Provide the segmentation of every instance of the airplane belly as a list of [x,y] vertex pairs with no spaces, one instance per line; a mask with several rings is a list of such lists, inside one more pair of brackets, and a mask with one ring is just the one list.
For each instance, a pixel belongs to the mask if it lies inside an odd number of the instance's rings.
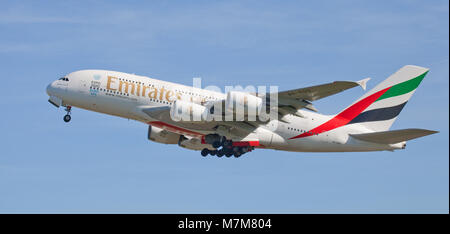
[[278,149],[282,149],[286,147],[287,143],[285,139],[279,135],[266,129],[260,128],[259,127],[256,131],[257,136],[259,140],[260,145],[265,148]]

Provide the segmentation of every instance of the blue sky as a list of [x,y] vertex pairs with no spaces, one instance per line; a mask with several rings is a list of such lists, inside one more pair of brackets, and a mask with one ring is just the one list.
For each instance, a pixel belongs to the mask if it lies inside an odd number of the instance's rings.
[[[0,145],[0,213],[303,213],[449,213],[449,10],[448,1],[439,1],[211,1],[1,1],[0,16],[0,75],[3,85],[0,102],[2,106]],[[61,76],[76,70],[93,68],[117,70],[190,85],[193,77],[202,77],[204,85],[279,85],[280,90],[303,87],[337,80],[358,80],[370,76],[369,89],[406,64],[425,66],[431,70],[394,124],[393,129],[416,127],[437,130],[441,133],[408,142],[406,150],[393,152],[351,153],[297,153],[266,150],[257,150],[238,159],[231,158],[201,157],[198,152],[151,142],[146,139],[147,128],[145,124],[74,108],[70,125],[61,121],[65,111],[50,106],[45,90],[46,85]],[[334,114],[364,94],[361,89],[356,88],[314,103],[321,113]]]

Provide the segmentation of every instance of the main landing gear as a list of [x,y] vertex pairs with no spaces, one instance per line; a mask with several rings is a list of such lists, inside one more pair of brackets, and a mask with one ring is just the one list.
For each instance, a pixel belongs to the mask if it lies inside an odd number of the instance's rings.
[[71,114],[70,116],[71,112],[71,106],[66,106],[65,110],[67,113],[63,118],[64,122],[69,122],[71,119]]
[[212,150],[205,148],[201,151],[201,155],[205,158],[208,154],[210,155],[220,157],[224,156],[229,157],[233,156],[236,158],[238,158],[244,154],[253,150],[254,150],[254,146],[233,146],[233,142],[231,140],[227,140],[225,139],[227,138],[223,137],[219,139],[221,140],[214,141],[211,145],[217,149],[213,150]]

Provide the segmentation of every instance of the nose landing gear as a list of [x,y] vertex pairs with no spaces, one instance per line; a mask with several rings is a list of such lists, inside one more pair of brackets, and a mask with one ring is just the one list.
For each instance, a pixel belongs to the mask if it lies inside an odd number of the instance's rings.
[[71,119],[71,114],[70,116],[71,112],[71,106],[66,106],[65,110],[67,113],[63,118],[64,122],[69,122]]

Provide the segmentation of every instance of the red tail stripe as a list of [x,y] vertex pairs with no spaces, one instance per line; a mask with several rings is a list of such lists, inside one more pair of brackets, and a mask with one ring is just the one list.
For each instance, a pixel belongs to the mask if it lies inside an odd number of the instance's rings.
[[321,125],[309,131],[296,136],[289,139],[293,139],[305,137],[325,132],[345,125],[357,116],[386,92],[390,87],[388,87],[369,96],[356,103],[337,115],[333,118]]

